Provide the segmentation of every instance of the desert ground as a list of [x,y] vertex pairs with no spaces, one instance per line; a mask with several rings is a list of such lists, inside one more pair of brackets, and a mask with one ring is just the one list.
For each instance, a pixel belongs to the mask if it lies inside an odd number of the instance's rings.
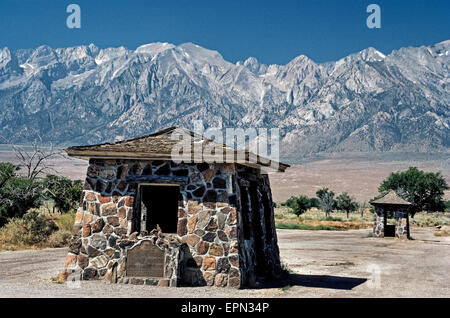
[[[390,173],[405,170],[412,166],[428,172],[440,172],[450,185],[450,159],[447,155],[437,158],[433,156],[428,157],[422,156],[391,155],[368,156],[358,155],[347,155],[333,158],[318,159],[293,165],[283,173],[270,173],[270,179],[274,201],[284,201],[294,195],[305,194],[309,196],[315,196],[315,192],[322,187],[327,187],[336,193],[347,192],[359,202],[367,202],[378,194],[378,187],[383,180],[388,177]],[[450,200],[450,191],[446,191],[445,196],[446,200]]]
[[412,228],[413,241],[401,241],[390,238],[381,239],[367,237],[371,229],[340,231],[320,231],[278,230],[278,235],[281,259],[291,272],[286,280],[274,282],[255,289],[230,290],[226,288],[208,287],[169,288],[140,285],[111,284],[100,281],[83,281],[78,285],[59,284],[51,281],[63,267],[67,250],[63,248],[56,249],[30,250],[0,253],[0,297],[156,297],[160,298],[215,297],[365,297],[450,297],[450,237],[434,237],[432,228]]

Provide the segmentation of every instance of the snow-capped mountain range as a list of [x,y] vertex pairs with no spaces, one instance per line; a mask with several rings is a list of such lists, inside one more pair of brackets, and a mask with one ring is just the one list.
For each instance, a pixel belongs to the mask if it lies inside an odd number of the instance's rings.
[[239,127],[277,127],[281,129],[284,155],[301,156],[319,152],[365,151],[447,152],[450,146],[450,54],[450,39],[432,46],[400,48],[387,56],[373,48],[369,48],[336,61],[318,64],[302,54],[285,65],[264,65],[252,57],[235,64],[227,61],[217,52],[189,43],[176,46],[168,43],[150,43],[131,50],[122,47],[101,49],[93,45],[54,49],[44,45],[34,49],[11,51],[7,48],[0,49],[0,143],[25,143],[38,139],[63,145],[91,144],[137,136],[175,125],[192,129],[192,121],[201,118],[206,126]]

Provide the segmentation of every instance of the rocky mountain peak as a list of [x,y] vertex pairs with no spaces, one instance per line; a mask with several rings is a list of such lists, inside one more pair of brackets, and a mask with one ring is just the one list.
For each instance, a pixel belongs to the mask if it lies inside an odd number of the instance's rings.
[[193,120],[202,119],[206,127],[220,124],[224,127],[280,127],[282,134],[282,150],[284,154],[297,157],[319,152],[352,151],[448,151],[450,144],[450,84],[448,50],[450,41],[444,41],[431,46],[402,48],[385,55],[374,48],[368,48],[333,62],[320,64],[301,54],[285,65],[266,65],[251,57],[235,64],[226,61],[219,52],[191,43],[176,45],[168,43],[149,43],[132,50],[123,47],[99,49],[94,45],[52,49],[48,46],[14,51],[0,49],[0,139],[18,143],[28,143],[38,138],[63,145],[96,143],[146,134],[159,129],[175,125],[191,129]]

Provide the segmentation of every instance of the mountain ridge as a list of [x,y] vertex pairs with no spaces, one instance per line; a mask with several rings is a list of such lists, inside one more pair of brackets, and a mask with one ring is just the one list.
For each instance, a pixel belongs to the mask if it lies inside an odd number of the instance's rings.
[[37,48],[11,51],[7,48],[0,49],[0,136],[9,142],[24,143],[39,138],[45,141],[63,145],[86,144],[118,140],[141,135],[174,125],[192,129],[192,120],[202,119],[206,126],[241,127],[280,127],[283,154],[304,156],[322,152],[370,151],[448,152],[450,145],[450,96],[449,55],[450,39],[430,46],[401,48],[386,55],[370,47],[342,58],[335,62],[317,63],[301,54],[284,65],[264,65],[253,57],[234,63],[225,60],[218,51],[206,49],[193,43],[173,44],[160,42],[145,44],[132,51],[124,47],[99,49],[94,44],[56,49],[44,45]]

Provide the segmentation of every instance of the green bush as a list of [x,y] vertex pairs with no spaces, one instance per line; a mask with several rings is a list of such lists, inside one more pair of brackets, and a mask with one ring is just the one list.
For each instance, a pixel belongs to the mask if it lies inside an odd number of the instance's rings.
[[353,212],[357,210],[358,206],[357,202],[356,202],[349,196],[347,192],[345,192],[341,194],[336,198],[337,200],[336,206],[338,210],[345,211],[347,216],[347,220],[349,217],[349,212]]
[[43,181],[43,185],[44,189],[43,193],[45,197],[54,201],[55,202],[55,206],[60,212],[64,213],[69,211],[75,208],[79,203],[82,191],[82,182],[78,180],[77,181],[73,181],[67,178],[53,175],[47,175]]
[[20,177],[13,177],[6,182],[0,190],[0,226],[4,225],[8,220],[9,218],[22,216],[30,209],[39,207],[42,200],[41,192],[42,194],[42,183],[38,181]]
[[302,214],[307,211],[310,207],[310,199],[305,195],[300,195],[299,197],[295,197],[295,196],[292,197],[286,201],[286,206],[288,206],[292,211],[292,212],[298,216]]
[[286,206],[292,209],[292,207],[296,205],[296,201],[297,197],[293,196],[292,196],[282,204],[282,206]]
[[49,175],[42,181],[35,179],[17,176],[15,172],[18,168],[9,163],[0,163],[0,227],[7,223],[9,219],[22,216],[29,210],[33,208],[38,208],[44,200],[51,200],[55,203],[54,205],[59,211],[64,213],[76,208],[79,203],[82,191],[82,181],[73,181],[64,177]]
[[385,193],[391,189],[394,190],[405,199],[413,204],[411,211],[412,217],[416,212],[423,211],[445,211],[445,204],[443,200],[444,191],[450,188],[440,173],[425,172],[414,167],[410,167],[408,170],[391,174],[387,179],[382,182],[378,189],[380,193]]
[[314,197],[312,198],[310,198],[310,207],[320,208],[320,202],[318,198]]
[[18,167],[11,163],[4,162],[0,162],[0,191],[7,182],[7,181],[16,176],[15,172],[19,170],[19,167]]

